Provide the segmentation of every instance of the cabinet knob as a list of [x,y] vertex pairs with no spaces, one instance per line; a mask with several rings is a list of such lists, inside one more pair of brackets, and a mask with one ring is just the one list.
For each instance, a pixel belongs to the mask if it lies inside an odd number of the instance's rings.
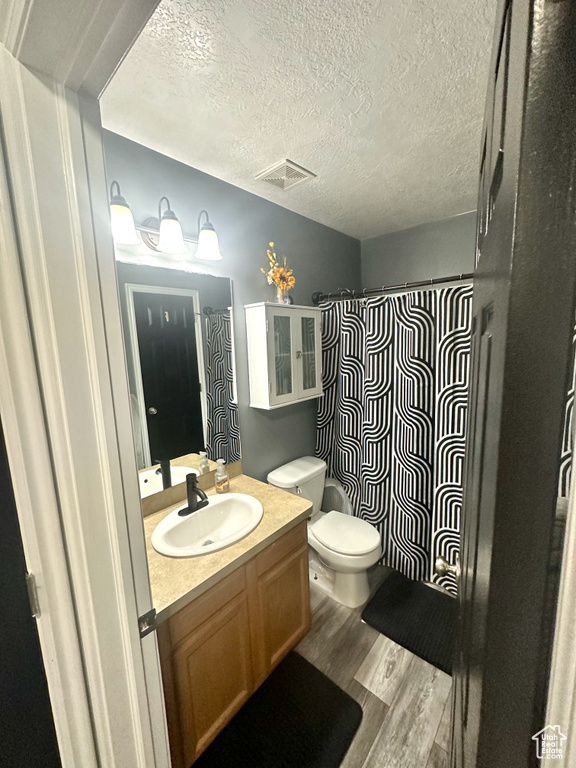
[[157,410],[155,407],[152,407],[148,408],[148,414],[152,415],[156,415],[157,414]]
[[302,351],[296,351],[296,356],[298,359],[302,358]]

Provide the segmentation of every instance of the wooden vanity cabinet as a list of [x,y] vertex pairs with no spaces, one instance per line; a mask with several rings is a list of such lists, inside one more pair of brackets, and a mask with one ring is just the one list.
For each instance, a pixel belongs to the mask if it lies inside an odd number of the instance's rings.
[[307,529],[303,521],[158,627],[158,635],[173,768],[188,768],[211,742],[288,652],[297,644],[310,628]]
[[255,687],[259,686],[285,656],[309,630],[311,621],[308,564],[307,528],[305,523],[296,527],[265,549],[246,565],[250,604],[252,651]]

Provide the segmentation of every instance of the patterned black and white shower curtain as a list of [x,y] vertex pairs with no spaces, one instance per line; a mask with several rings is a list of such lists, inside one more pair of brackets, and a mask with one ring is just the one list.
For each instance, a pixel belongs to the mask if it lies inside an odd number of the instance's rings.
[[207,382],[207,442],[206,449],[208,458],[214,461],[221,457],[228,464],[241,459],[239,425],[237,405],[234,401],[234,388],[233,355],[230,313],[217,313],[206,316],[206,360]]
[[571,364],[572,376],[567,395],[561,450],[558,492],[558,497],[568,497],[569,495],[572,472],[572,460],[574,436],[573,416],[575,393],[576,361],[576,327],[575,327],[572,346],[572,359]]
[[413,579],[433,580],[455,592],[453,577],[439,579],[434,572],[435,558],[440,554],[453,564],[458,551],[462,497],[470,347],[472,286],[460,286],[452,288],[405,293],[362,300],[333,302],[322,305],[324,397],[319,400],[317,439],[317,455],[327,461],[329,475],[339,478],[349,495],[356,515],[377,526],[381,533],[385,562]]

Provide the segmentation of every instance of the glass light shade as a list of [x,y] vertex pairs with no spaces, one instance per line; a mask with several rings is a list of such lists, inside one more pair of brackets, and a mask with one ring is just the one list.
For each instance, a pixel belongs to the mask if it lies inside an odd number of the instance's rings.
[[114,243],[117,245],[140,245],[140,240],[137,234],[132,213],[129,207],[125,204],[115,202],[110,203],[111,225]]
[[159,252],[174,254],[183,254],[188,252],[183,236],[182,230],[179,222],[176,217],[169,217],[163,216],[160,224],[158,245],[156,247]]
[[223,258],[220,252],[217,233],[215,231],[211,226],[207,227],[205,226],[200,229],[198,237],[198,245],[195,257],[200,260],[220,260]]

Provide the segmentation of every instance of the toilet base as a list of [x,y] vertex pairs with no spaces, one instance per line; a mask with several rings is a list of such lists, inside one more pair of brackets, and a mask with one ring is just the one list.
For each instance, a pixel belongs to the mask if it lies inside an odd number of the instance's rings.
[[363,605],[368,601],[370,594],[367,571],[351,574],[347,573],[336,573],[334,584],[334,599],[338,602],[350,608],[357,608]]
[[321,560],[317,552],[309,547],[309,571],[310,583],[337,602],[349,608],[357,608],[365,604],[370,596],[370,592],[367,571],[356,573],[339,573],[326,566]]
[[309,574],[310,584],[331,597],[334,590],[334,572],[323,564],[315,551],[309,546]]

